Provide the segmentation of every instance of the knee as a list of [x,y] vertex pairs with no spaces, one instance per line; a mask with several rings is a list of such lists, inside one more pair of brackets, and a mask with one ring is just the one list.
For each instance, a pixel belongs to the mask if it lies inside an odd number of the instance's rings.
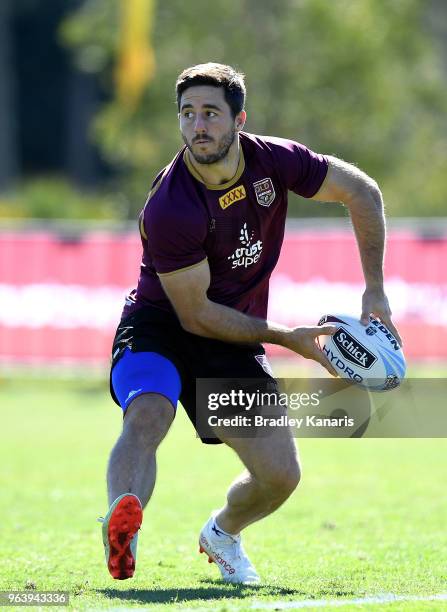
[[290,461],[287,465],[283,465],[277,466],[266,473],[263,479],[264,488],[268,490],[269,495],[275,498],[285,499],[290,496],[297,487],[300,481],[301,475],[300,467],[298,461],[295,459]]
[[124,417],[123,430],[123,434],[137,440],[149,443],[159,443],[166,434],[172,422],[174,415],[174,411],[172,405],[166,398],[155,394],[144,394],[137,397],[128,407]]

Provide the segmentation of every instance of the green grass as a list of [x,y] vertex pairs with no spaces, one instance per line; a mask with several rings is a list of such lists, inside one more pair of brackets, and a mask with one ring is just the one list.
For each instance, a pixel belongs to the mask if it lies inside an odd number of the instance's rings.
[[[75,609],[146,607],[152,610],[247,610],[257,603],[305,599],[345,599],[389,593],[420,596],[446,592],[447,504],[446,492],[446,440],[372,440],[304,440],[299,444],[304,475],[298,491],[277,513],[248,529],[244,536],[246,547],[266,583],[260,587],[238,587],[220,584],[216,567],[206,563],[203,555],[197,555],[197,535],[212,509],[222,506],[227,485],[239,470],[238,461],[228,448],[201,445],[181,410],[159,453],[158,481],[154,495],[146,510],[140,538],[137,571],[133,581],[112,581],[104,564],[100,525],[95,518],[106,513],[105,468],[109,452],[121,428],[121,412],[109,399],[106,387],[96,382],[15,380],[0,382],[0,400],[2,408],[0,460],[0,590],[21,590],[33,584],[37,590],[68,590]],[[443,610],[442,602],[400,603],[378,606],[387,610]],[[362,610],[379,608],[363,604]],[[356,605],[342,609],[360,609]]]

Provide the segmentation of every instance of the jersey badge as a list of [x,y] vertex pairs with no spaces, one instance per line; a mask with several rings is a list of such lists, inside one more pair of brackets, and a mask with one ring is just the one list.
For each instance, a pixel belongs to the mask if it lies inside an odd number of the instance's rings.
[[261,180],[254,182],[253,185],[257,201],[261,206],[268,207],[271,205],[275,198],[275,192],[273,184],[271,178],[265,178]]
[[224,210],[234,203],[241,200],[246,198],[246,193],[244,185],[240,185],[232,189],[219,198],[219,203],[222,209]]

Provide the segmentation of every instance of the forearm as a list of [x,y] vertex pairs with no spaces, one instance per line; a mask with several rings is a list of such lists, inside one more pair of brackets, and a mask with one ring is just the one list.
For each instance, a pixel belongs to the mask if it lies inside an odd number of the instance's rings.
[[286,327],[258,318],[246,315],[232,308],[207,300],[191,320],[182,322],[183,327],[187,330],[198,335],[231,343],[270,343],[285,346],[292,330]]
[[359,249],[365,281],[367,288],[383,288],[383,265],[385,238],[385,223],[382,198],[379,188],[369,186],[352,197],[348,205],[349,210]]
[[385,226],[382,197],[380,190],[374,180],[355,166],[332,156],[328,156],[329,167],[327,176],[322,186],[313,199],[326,201],[341,202],[348,208],[356,236],[367,288],[383,288],[383,264],[385,233]]

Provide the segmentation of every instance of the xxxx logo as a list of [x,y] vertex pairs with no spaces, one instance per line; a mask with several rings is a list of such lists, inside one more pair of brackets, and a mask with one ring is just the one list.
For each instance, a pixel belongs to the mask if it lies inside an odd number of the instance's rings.
[[246,194],[245,187],[242,185],[239,186],[234,188],[219,198],[219,203],[222,209],[226,210],[225,209],[235,202],[246,198]]

